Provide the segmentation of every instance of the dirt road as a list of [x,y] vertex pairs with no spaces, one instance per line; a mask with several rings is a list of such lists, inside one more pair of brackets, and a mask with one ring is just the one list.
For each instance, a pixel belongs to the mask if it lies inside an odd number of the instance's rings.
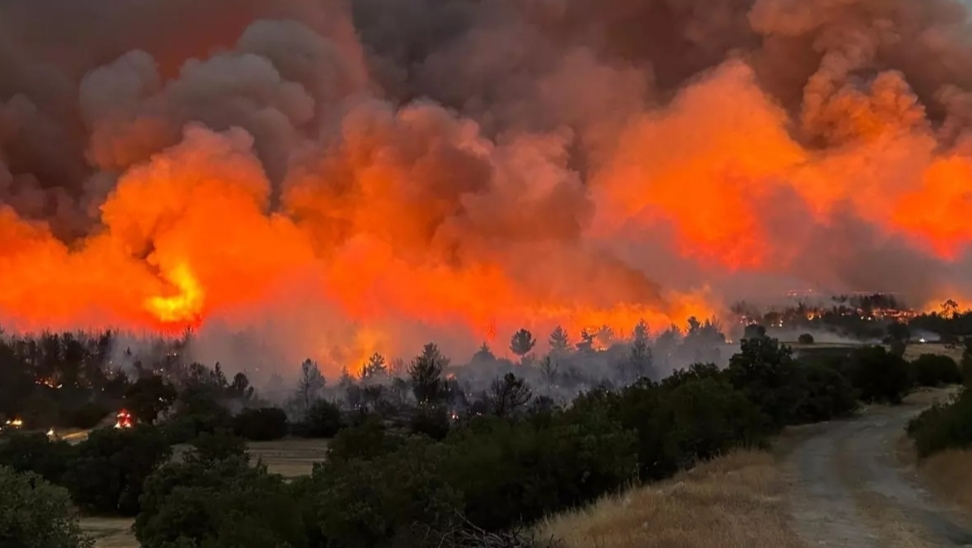
[[901,463],[896,454],[896,446],[909,419],[921,411],[922,404],[894,408],[872,409],[851,420],[834,422],[823,427],[797,446],[786,458],[785,467],[790,484],[791,506],[796,531],[807,547],[855,548],[972,547],[972,522],[953,509],[937,501],[918,484],[913,469]]

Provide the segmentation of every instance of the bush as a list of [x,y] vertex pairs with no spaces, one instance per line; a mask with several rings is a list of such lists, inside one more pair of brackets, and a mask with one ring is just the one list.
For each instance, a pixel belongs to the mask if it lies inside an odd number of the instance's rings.
[[78,521],[72,510],[69,495],[65,489],[50,484],[34,473],[19,473],[10,468],[0,466],[0,546],[14,548],[92,548],[95,542],[82,534]]
[[137,420],[150,424],[155,422],[159,415],[173,405],[177,397],[176,388],[156,374],[140,378],[126,390],[124,398],[125,404]]
[[212,433],[220,429],[232,428],[232,419],[229,411],[213,398],[212,393],[206,390],[194,387],[190,387],[180,395],[177,405],[172,427],[167,429],[174,438],[183,438],[183,442],[194,438],[201,433]]
[[139,510],[138,502],[144,481],[158,466],[169,458],[171,450],[166,440],[158,429],[143,424],[130,430],[102,429],[92,431],[87,440],[77,446],[75,456],[69,463],[64,478],[64,484],[70,492],[75,502],[84,509],[101,513],[134,516]]
[[402,446],[404,442],[403,438],[388,431],[379,419],[372,417],[361,425],[342,430],[328,445],[327,460],[332,461],[355,460],[372,460],[395,451]]
[[700,460],[708,460],[739,446],[754,446],[759,445],[768,429],[767,418],[745,393],[736,389],[725,379],[706,378],[685,383],[662,397],[659,413],[655,414],[665,425],[666,432],[662,446],[675,449],[672,459],[680,468],[690,467]]
[[7,436],[4,441],[0,443],[0,466],[7,466],[18,472],[33,472],[40,475],[46,480],[53,483],[60,483],[63,477],[73,453],[73,448],[65,441],[52,441],[43,433],[26,433],[16,432]]
[[219,430],[214,433],[204,433],[193,439],[190,443],[190,451],[184,455],[184,461],[196,461],[206,463],[210,463],[233,458],[243,458],[248,459],[246,440],[225,430]]
[[288,431],[287,417],[285,412],[278,408],[261,408],[259,409],[246,409],[233,418],[233,429],[236,434],[252,441],[267,441],[276,440],[284,437]]
[[87,403],[71,411],[66,418],[65,425],[71,428],[86,429],[93,428],[112,413],[112,409],[103,404],[93,403]]
[[137,516],[134,526],[136,537],[143,548],[195,547],[218,548],[305,548],[307,543],[299,506],[282,479],[269,473],[264,465],[250,466],[245,457],[231,456],[221,460],[207,461],[190,458],[186,462],[166,464],[148,478],[141,499],[142,510]]
[[307,438],[332,438],[341,430],[346,427],[340,408],[334,403],[324,400],[317,400],[309,408],[303,422],[295,427],[295,433]]
[[796,413],[797,421],[803,423],[818,422],[848,416],[856,410],[858,393],[847,379],[834,368],[818,364],[803,365],[804,385],[805,395]]
[[418,408],[410,418],[409,423],[409,428],[412,432],[425,435],[436,440],[441,440],[445,438],[449,432],[452,424],[449,414],[446,408],[442,406],[429,405],[425,405]]
[[798,336],[798,342],[801,344],[814,344],[815,341],[813,336],[808,333],[804,333]]
[[885,402],[898,405],[912,385],[909,364],[901,357],[891,353],[881,346],[872,346],[857,349],[851,354],[849,362],[845,367],[848,377],[853,385],[860,393],[860,399],[867,403],[878,402]]
[[314,544],[331,548],[386,547],[420,546],[420,538],[416,538],[415,527],[420,525],[433,530],[443,531],[456,521],[462,506],[462,495],[446,481],[443,471],[446,466],[443,447],[428,439],[412,439],[396,451],[370,460],[327,460],[316,468],[311,478],[295,485],[309,523],[308,529],[315,531],[322,538],[312,540]]
[[952,358],[942,355],[922,354],[911,363],[912,377],[919,386],[933,387],[950,384],[960,384],[962,380],[962,374],[957,363]]
[[796,421],[798,411],[804,397],[800,367],[793,358],[791,349],[775,339],[765,338],[743,339],[740,352],[732,356],[726,373],[729,380],[736,389],[742,391],[749,400],[757,405],[770,420],[775,428],[779,429]]
[[972,391],[967,389],[950,403],[944,405],[937,404],[922,413],[908,424],[908,434],[914,440],[917,452],[921,459],[947,449],[963,449],[972,448]]
[[510,422],[492,416],[474,419],[468,429],[455,432],[446,442],[452,448],[445,471],[451,484],[465,494],[464,513],[475,525],[491,530],[506,529],[522,520],[529,522],[556,511],[588,502],[633,480],[637,472],[637,449],[634,432],[626,431],[602,411],[558,416],[547,426]]

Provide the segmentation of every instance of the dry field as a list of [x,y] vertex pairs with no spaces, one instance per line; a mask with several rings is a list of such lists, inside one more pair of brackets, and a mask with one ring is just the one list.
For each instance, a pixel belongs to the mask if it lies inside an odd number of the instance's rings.
[[[944,355],[951,357],[958,362],[961,360],[963,352],[961,345],[956,345],[950,348],[943,344],[939,343],[913,343],[907,345],[905,350],[904,359],[911,361],[923,354]],[[837,343],[819,342],[811,344],[804,344],[794,341],[781,341],[795,350],[825,350],[831,348],[843,348],[850,349],[864,345],[866,343]],[[886,348],[890,349],[890,345],[882,345]]]
[[972,519],[972,450],[951,450],[934,455],[923,461],[919,466],[919,475],[923,481],[935,494],[956,505],[968,516]]
[[908,361],[913,360],[923,354],[947,355],[958,362],[962,359],[963,349],[961,345],[956,345],[951,348],[947,348],[944,344],[934,343],[926,344],[909,344],[906,348],[904,356]]
[[717,545],[723,548],[750,548],[756,546],[780,548],[794,548],[802,546],[788,525],[789,518],[785,500],[786,481],[772,454],[753,451],[742,451],[709,462],[665,482],[635,489],[621,495],[603,499],[591,506],[549,518],[539,526],[537,532],[540,538],[562,539],[567,548],[698,548]]
[[[266,464],[271,473],[279,474],[287,478],[291,478],[310,475],[313,469],[313,465],[324,460],[327,450],[328,440],[316,439],[289,438],[280,440],[264,442],[248,442],[247,447],[253,463],[259,460]],[[177,459],[190,448],[187,444],[174,445],[173,458]]]
[[125,518],[102,518],[88,517],[81,520],[81,526],[84,532],[95,539],[95,548],[138,548],[139,544],[131,531],[133,520]]
[[[248,449],[254,462],[259,459],[268,465],[269,471],[290,478],[308,475],[312,472],[313,463],[323,461],[327,447],[327,440],[287,439],[269,442],[248,442]],[[121,518],[108,518],[86,517],[81,520],[82,529],[96,541],[96,548],[138,548],[138,544],[130,530],[133,520]],[[178,446],[174,449],[176,458],[189,446]]]
[[277,441],[263,442],[248,442],[248,448],[253,460],[261,459],[268,467],[270,472],[278,474],[288,478],[310,475],[313,469],[313,464],[324,460],[327,448],[328,440],[314,439],[286,439]]

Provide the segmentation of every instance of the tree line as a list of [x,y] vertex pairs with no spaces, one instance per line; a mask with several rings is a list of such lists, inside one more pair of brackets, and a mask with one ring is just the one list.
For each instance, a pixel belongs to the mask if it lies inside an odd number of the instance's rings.
[[[628,384],[591,386],[567,403],[554,402],[514,370],[492,379],[485,399],[476,399],[458,413],[457,398],[469,396],[446,373],[450,361],[431,343],[404,367],[404,406],[368,405],[369,379],[388,374],[376,358],[368,375],[348,381],[362,392],[358,407],[323,400],[312,361],[290,398],[303,401],[304,413],[295,417],[279,408],[243,405],[234,413],[231,406],[258,398],[248,387],[236,386],[218,371],[196,368],[190,384],[177,386],[171,408],[159,412],[157,424],[143,424],[131,430],[95,429],[87,441],[73,446],[36,434],[16,434],[0,443],[0,480],[23,488],[25,477],[52,493],[62,488],[42,515],[63,517],[64,495],[84,510],[135,516],[135,535],[146,548],[201,547],[306,548],[458,546],[477,530],[502,535],[557,511],[583,504],[637,482],[655,481],[740,446],[762,447],[785,426],[832,419],[854,413],[859,401],[898,403],[914,385],[944,383],[971,376],[972,343],[961,366],[948,358],[924,356],[912,363],[881,346],[861,347],[842,354],[795,355],[787,345],[765,335],[744,339],[725,369],[702,361],[661,379],[643,375]],[[255,423],[283,424],[293,432],[333,436],[326,457],[308,477],[287,482],[248,457],[241,433]],[[655,346],[633,340],[625,352],[628,360],[640,359]],[[83,546],[67,519],[63,519],[63,547]],[[169,458],[172,444],[187,441],[193,449],[178,459]],[[538,370],[554,361],[540,358],[530,368]]]

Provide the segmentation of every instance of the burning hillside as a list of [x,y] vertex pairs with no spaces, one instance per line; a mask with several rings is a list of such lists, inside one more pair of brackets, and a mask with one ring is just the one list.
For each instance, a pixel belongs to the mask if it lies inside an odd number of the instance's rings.
[[656,0],[473,2],[203,0],[195,3],[44,0],[0,6],[0,294],[0,323],[13,330],[119,327],[134,331],[180,333],[190,326],[218,347],[223,333],[251,332],[288,348],[287,360],[310,355],[338,369],[376,352],[407,353],[434,337],[450,351],[470,352],[483,340],[527,326],[542,333],[561,323],[572,333],[603,325],[625,334],[642,318],[657,328],[719,313],[744,291],[780,291],[796,281],[856,292],[879,283],[923,303],[969,290],[961,276],[972,234],[972,47],[967,8],[957,0],[849,0],[723,0],[717,3]]

